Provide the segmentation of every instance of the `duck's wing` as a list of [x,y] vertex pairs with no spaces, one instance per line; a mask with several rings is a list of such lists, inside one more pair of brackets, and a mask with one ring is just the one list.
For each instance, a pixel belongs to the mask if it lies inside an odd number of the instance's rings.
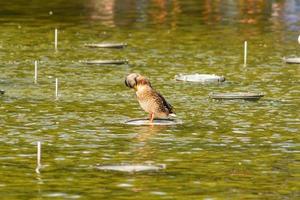
[[164,107],[168,110],[170,114],[174,113],[175,115],[175,112],[173,110],[173,106],[167,102],[163,96],[158,92],[157,93],[158,97],[162,100]]

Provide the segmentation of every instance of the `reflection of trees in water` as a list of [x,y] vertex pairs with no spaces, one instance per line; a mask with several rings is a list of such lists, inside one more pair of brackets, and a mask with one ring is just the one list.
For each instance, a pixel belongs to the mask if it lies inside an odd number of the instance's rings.
[[271,15],[271,11],[268,2],[264,0],[240,0],[239,3],[239,15],[240,20],[238,20],[242,23],[249,24],[255,24],[259,22],[259,21],[263,21],[264,19],[269,17]]
[[300,14],[300,0],[200,0],[144,0],[85,0],[71,1],[67,3],[63,0],[49,1],[42,4],[37,0],[32,0],[28,2],[20,1],[12,7],[11,1],[0,1],[0,10],[4,15],[10,12],[12,16],[15,14],[32,16],[30,15],[49,17],[49,12],[53,11],[54,15],[50,19],[57,20],[74,20],[74,17],[78,17],[83,12],[87,12],[88,19],[92,21],[97,21],[102,24],[109,27],[122,26],[133,26],[140,25],[144,26],[148,24],[166,25],[175,29],[179,22],[184,24],[189,23],[219,24],[224,23],[260,24],[261,23],[270,22],[274,27],[278,26],[282,27],[286,26],[289,28],[299,28]]
[[115,0],[100,0],[102,1],[96,0],[90,0],[87,6],[89,10],[89,18],[92,20],[98,20],[102,23],[101,24],[113,27],[115,26],[114,21],[114,13]]
[[169,23],[173,29],[174,28],[175,28],[177,24],[178,18],[176,17],[180,14],[181,10],[180,5],[178,0],[174,0],[170,1],[166,0],[151,0],[152,8],[149,14],[150,18],[156,24],[162,24]]
[[155,21],[155,22],[160,24],[165,22],[166,20],[167,14],[168,16],[166,1],[164,0],[152,0],[152,1],[155,6],[155,7],[150,13],[151,18]]
[[177,18],[177,14],[180,13],[180,6],[178,0],[129,0],[89,0],[87,6],[90,20],[98,20],[101,24],[113,27],[116,26],[126,26],[131,25],[138,21],[141,21],[145,22],[147,20],[152,21],[156,24],[166,23],[169,15],[172,26],[176,26]]
[[126,25],[128,25],[134,22],[135,5],[135,1],[133,0],[90,0],[87,6],[89,11],[89,18],[92,20],[97,20],[102,24],[111,27]]
[[99,22],[105,25],[113,27],[116,26],[130,26],[140,22],[161,25],[159,24],[169,25],[175,29],[180,20],[191,20],[191,23],[197,23],[214,24],[228,22],[232,23],[255,24],[270,21],[276,26],[276,24],[284,22],[294,22],[300,18],[300,1],[298,0],[275,1],[259,0],[239,0],[235,1],[231,0],[209,0],[197,1],[161,0],[89,0],[87,5],[90,19],[93,20],[99,20]]
[[116,25],[121,26],[126,26],[134,24],[136,20],[136,12],[137,14],[136,7],[136,1],[134,0],[116,0],[115,9],[116,14],[115,17],[115,21]]
[[[283,17],[283,21],[287,24],[289,28],[295,31],[299,31],[300,23],[299,25],[300,17],[300,0],[286,0],[286,2],[284,4],[284,10],[282,15]],[[294,24],[297,24],[295,27]]]

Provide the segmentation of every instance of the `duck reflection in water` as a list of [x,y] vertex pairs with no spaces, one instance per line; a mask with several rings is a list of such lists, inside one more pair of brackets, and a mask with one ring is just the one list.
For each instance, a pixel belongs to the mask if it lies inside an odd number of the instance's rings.
[[160,150],[154,142],[156,137],[159,137],[160,134],[164,134],[170,127],[166,126],[140,126],[134,128],[136,133],[137,133],[136,137],[133,138],[131,149],[131,155],[134,155],[131,160],[135,163],[148,164],[154,164],[157,159],[157,154],[158,154]]
[[145,111],[149,113],[150,114],[149,119],[151,124],[153,124],[154,117],[165,118],[169,116],[176,116],[173,110],[173,108],[165,99],[162,95],[152,88],[150,81],[145,77],[141,75],[136,73],[133,73],[128,75],[125,79],[125,85],[130,88],[133,88],[136,92],[137,99],[140,105],[143,109]]
[[150,139],[154,136],[165,131],[168,127],[169,126],[138,126],[137,128],[136,126],[137,136],[134,138],[138,140],[136,141],[143,142],[148,141]]

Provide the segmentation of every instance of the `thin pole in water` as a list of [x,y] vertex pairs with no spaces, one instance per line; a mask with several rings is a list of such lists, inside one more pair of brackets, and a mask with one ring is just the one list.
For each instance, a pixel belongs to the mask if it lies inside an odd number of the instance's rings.
[[38,173],[40,173],[41,163],[41,143],[39,140],[37,143],[37,162],[36,173],[40,174]]
[[55,51],[57,51],[58,43],[58,31],[59,30],[55,29],[55,42],[54,40],[55,46]]
[[34,63],[35,67],[34,78],[34,83],[37,84],[38,74],[38,64],[36,60]]
[[298,42],[300,45],[300,34],[298,37]]
[[248,65],[247,64],[247,41],[245,41],[244,44],[244,66]]
[[57,101],[58,99],[58,78],[56,78],[55,83],[55,95]]

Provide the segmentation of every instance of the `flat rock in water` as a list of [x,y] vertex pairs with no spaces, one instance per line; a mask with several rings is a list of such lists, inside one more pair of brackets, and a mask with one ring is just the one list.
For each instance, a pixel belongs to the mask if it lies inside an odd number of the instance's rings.
[[127,44],[125,43],[97,43],[93,44],[85,44],[86,47],[95,48],[123,48],[127,46]]
[[176,75],[175,78],[178,81],[197,82],[200,83],[217,83],[224,82],[225,80],[225,78],[221,76],[219,76],[212,74],[196,74],[186,75],[178,74],[180,75]]
[[126,60],[93,60],[89,61],[80,61],[83,63],[91,65],[116,65],[128,64],[128,61]]
[[214,99],[223,100],[233,100],[237,99],[250,100],[258,100],[265,95],[262,94],[260,93],[239,92],[235,92],[237,93],[212,93],[210,96],[210,98]]
[[284,61],[289,64],[300,64],[300,58],[284,58]]
[[4,94],[6,92],[4,90],[0,90],[0,94]]
[[167,168],[166,167],[165,165],[144,165],[138,164],[136,165],[109,165],[97,166],[96,168],[100,170],[114,171],[125,172],[136,172],[153,171],[157,171],[163,169]]
[[174,119],[169,119],[165,118],[167,119],[154,119],[152,123],[151,124],[149,119],[134,119],[126,121],[125,120],[125,124],[130,125],[142,126],[143,125],[173,125],[181,124],[182,122],[179,121]]

